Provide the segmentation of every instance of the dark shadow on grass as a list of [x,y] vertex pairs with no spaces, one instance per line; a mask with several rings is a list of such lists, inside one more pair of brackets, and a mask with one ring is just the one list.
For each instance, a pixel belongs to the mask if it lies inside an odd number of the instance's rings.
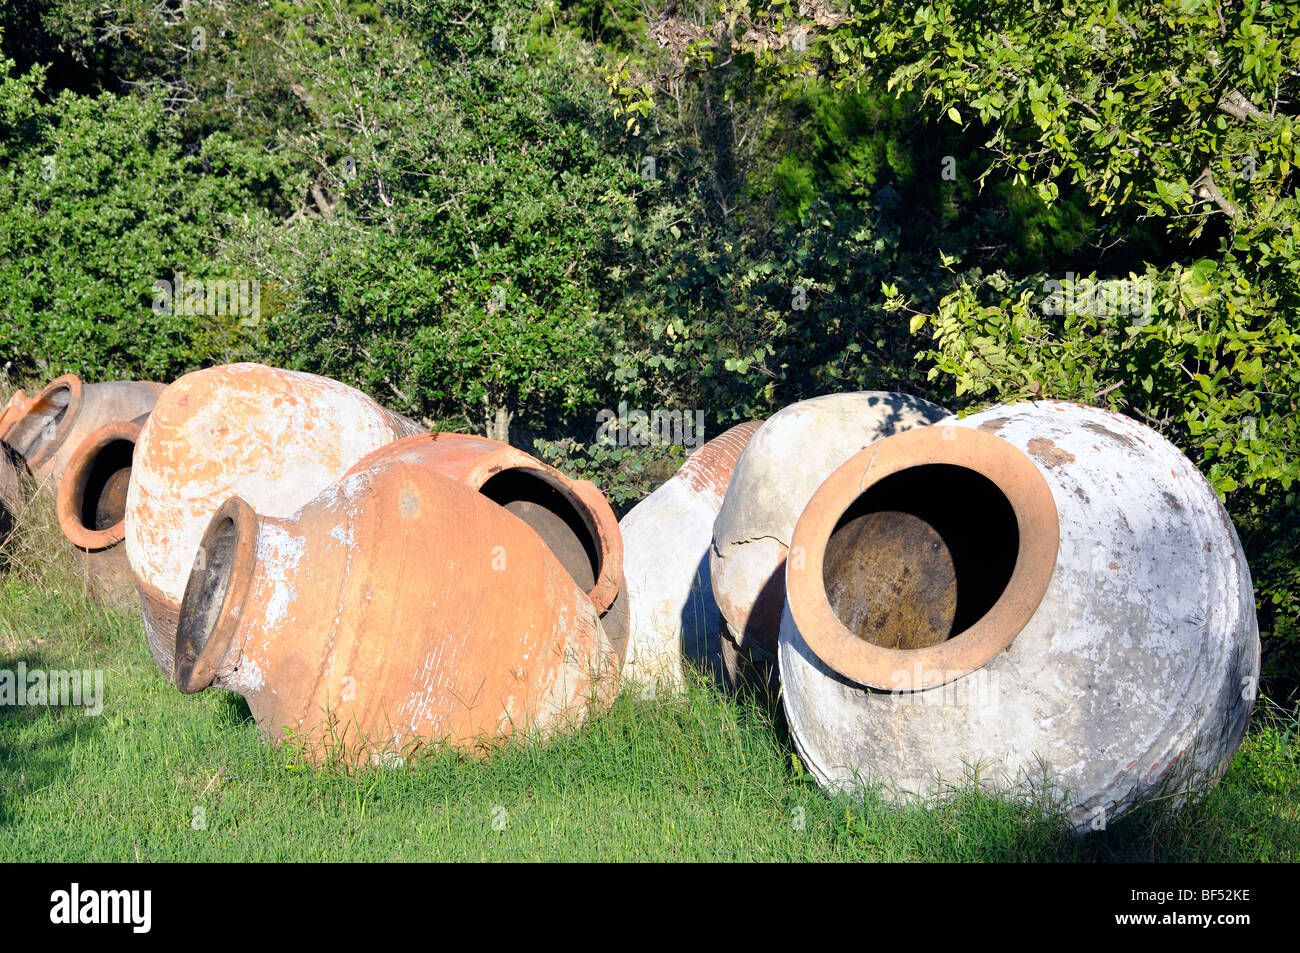
[[[47,786],[68,769],[71,749],[100,726],[100,717],[88,715],[84,708],[69,705],[19,704],[0,704],[0,826],[16,823],[18,816],[14,808],[23,795]],[[52,667],[39,652],[27,651],[0,655],[0,672],[16,683],[18,677],[37,670],[48,673]],[[20,736],[42,719],[51,719],[58,725],[55,733],[34,747]]]
[[222,728],[237,728],[251,723],[255,720],[245,698],[235,692],[223,691],[220,695],[221,708],[218,717]]
[[867,853],[886,842],[904,846],[917,860],[1010,863],[1097,862],[1235,862],[1261,859],[1294,860],[1300,848],[1300,821],[1284,816],[1285,794],[1259,790],[1240,780],[1226,780],[1180,809],[1167,802],[1148,802],[1103,829],[1080,834],[1071,830],[1058,806],[1033,803],[1023,796],[992,794],[967,785],[920,806],[898,806],[875,791],[832,796],[837,836]]

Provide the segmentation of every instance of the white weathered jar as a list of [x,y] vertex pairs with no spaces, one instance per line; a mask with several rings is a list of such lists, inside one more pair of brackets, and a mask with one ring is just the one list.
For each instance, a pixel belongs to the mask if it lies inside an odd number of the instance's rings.
[[797,749],[812,773],[827,787],[874,783],[900,799],[968,781],[973,768],[992,787],[1039,792],[1045,784],[1064,797],[1070,822],[1080,831],[1100,827],[1149,798],[1170,794],[1176,801],[1191,787],[1216,780],[1227,767],[1246,730],[1259,672],[1260,645],[1249,571],[1234,528],[1210,485],[1183,454],[1150,428],[1110,411],[1062,402],[1043,401],[999,407],[882,440],[839,467],[813,495],[794,532],[779,650],[784,705]]
[[718,665],[720,616],[713,594],[709,569],[709,553],[714,523],[739,456],[760,423],[747,422],[728,429],[692,454],[672,477],[628,512],[619,525],[624,545],[624,575],[630,613],[628,646],[622,674],[623,684],[676,691],[684,686],[683,663],[688,662],[710,669]]

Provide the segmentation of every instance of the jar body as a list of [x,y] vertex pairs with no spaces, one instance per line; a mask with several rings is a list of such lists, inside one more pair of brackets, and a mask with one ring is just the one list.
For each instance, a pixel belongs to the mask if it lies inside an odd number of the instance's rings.
[[179,616],[177,684],[186,693],[215,685],[241,693],[267,736],[278,742],[287,731],[319,748],[347,739],[377,758],[406,756],[412,745],[431,744],[483,750],[514,732],[546,732],[579,723],[592,706],[611,699],[617,683],[612,652],[595,608],[533,531],[489,500],[415,464],[398,462],[345,477],[287,520],[259,517],[236,497],[215,515],[204,541],[204,564],[195,566]]
[[[1097,827],[1155,796],[1173,795],[1222,774],[1244,736],[1259,674],[1260,645],[1249,571],[1236,532],[1212,489],[1187,458],[1158,434],[1130,419],[1098,408],[1040,400],[937,422],[935,432],[961,428],[991,435],[1031,462],[1050,491],[1057,526],[1008,524],[1018,552],[1059,528],[1059,543],[1023,625],[1007,632],[1009,643],[986,660],[932,673],[911,670],[943,645],[897,653],[896,686],[876,677],[874,688],[845,675],[844,655],[831,664],[820,624],[816,580],[793,580],[781,627],[780,663],[784,703],[799,754],[820,782],[831,787],[877,782],[899,797],[924,796],[968,779],[972,766],[980,765],[980,779],[993,787],[1037,792],[1048,786],[1064,797],[1070,821],[1079,830]],[[956,570],[959,591],[964,577],[983,585],[976,569],[999,558],[987,542],[997,531],[985,530],[981,551]],[[810,502],[809,527],[818,509],[852,515],[857,488]],[[944,463],[941,440],[934,452],[898,476],[916,485],[920,468]],[[827,547],[810,531],[802,518],[796,534],[811,547]],[[827,593],[835,588],[830,561],[820,568]],[[963,634],[954,632],[947,645],[955,648]]]

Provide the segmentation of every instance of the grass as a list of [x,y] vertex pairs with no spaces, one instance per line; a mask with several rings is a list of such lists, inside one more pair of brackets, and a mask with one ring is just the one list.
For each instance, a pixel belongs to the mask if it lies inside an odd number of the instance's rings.
[[1068,835],[1050,807],[958,788],[926,807],[896,807],[871,794],[827,798],[798,765],[770,702],[729,697],[701,684],[682,698],[647,701],[626,697],[580,732],[541,743],[511,746],[485,761],[444,753],[396,767],[351,770],[342,764],[311,766],[291,747],[264,746],[241,698],[218,690],[182,697],[154,668],[137,613],[100,608],[83,590],[46,504],[33,506],[0,580],[0,669],[29,666],[104,670],[104,713],[94,718],[75,708],[0,707],[0,861],[327,860],[511,860],[1178,861],[1300,861],[1300,718],[1265,704],[1224,781],[1179,813],[1154,805],[1082,839]]

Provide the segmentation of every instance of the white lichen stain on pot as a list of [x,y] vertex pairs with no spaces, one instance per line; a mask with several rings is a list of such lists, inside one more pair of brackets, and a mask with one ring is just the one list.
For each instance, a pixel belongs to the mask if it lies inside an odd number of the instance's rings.
[[302,537],[293,535],[279,524],[265,524],[260,529],[258,539],[258,557],[265,567],[266,581],[272,590],[266,602],[265,625],[273,629],[286,623],[290,617],[290,609],[299,596],[296,582],[299,564],[305,553],[305,542]]

